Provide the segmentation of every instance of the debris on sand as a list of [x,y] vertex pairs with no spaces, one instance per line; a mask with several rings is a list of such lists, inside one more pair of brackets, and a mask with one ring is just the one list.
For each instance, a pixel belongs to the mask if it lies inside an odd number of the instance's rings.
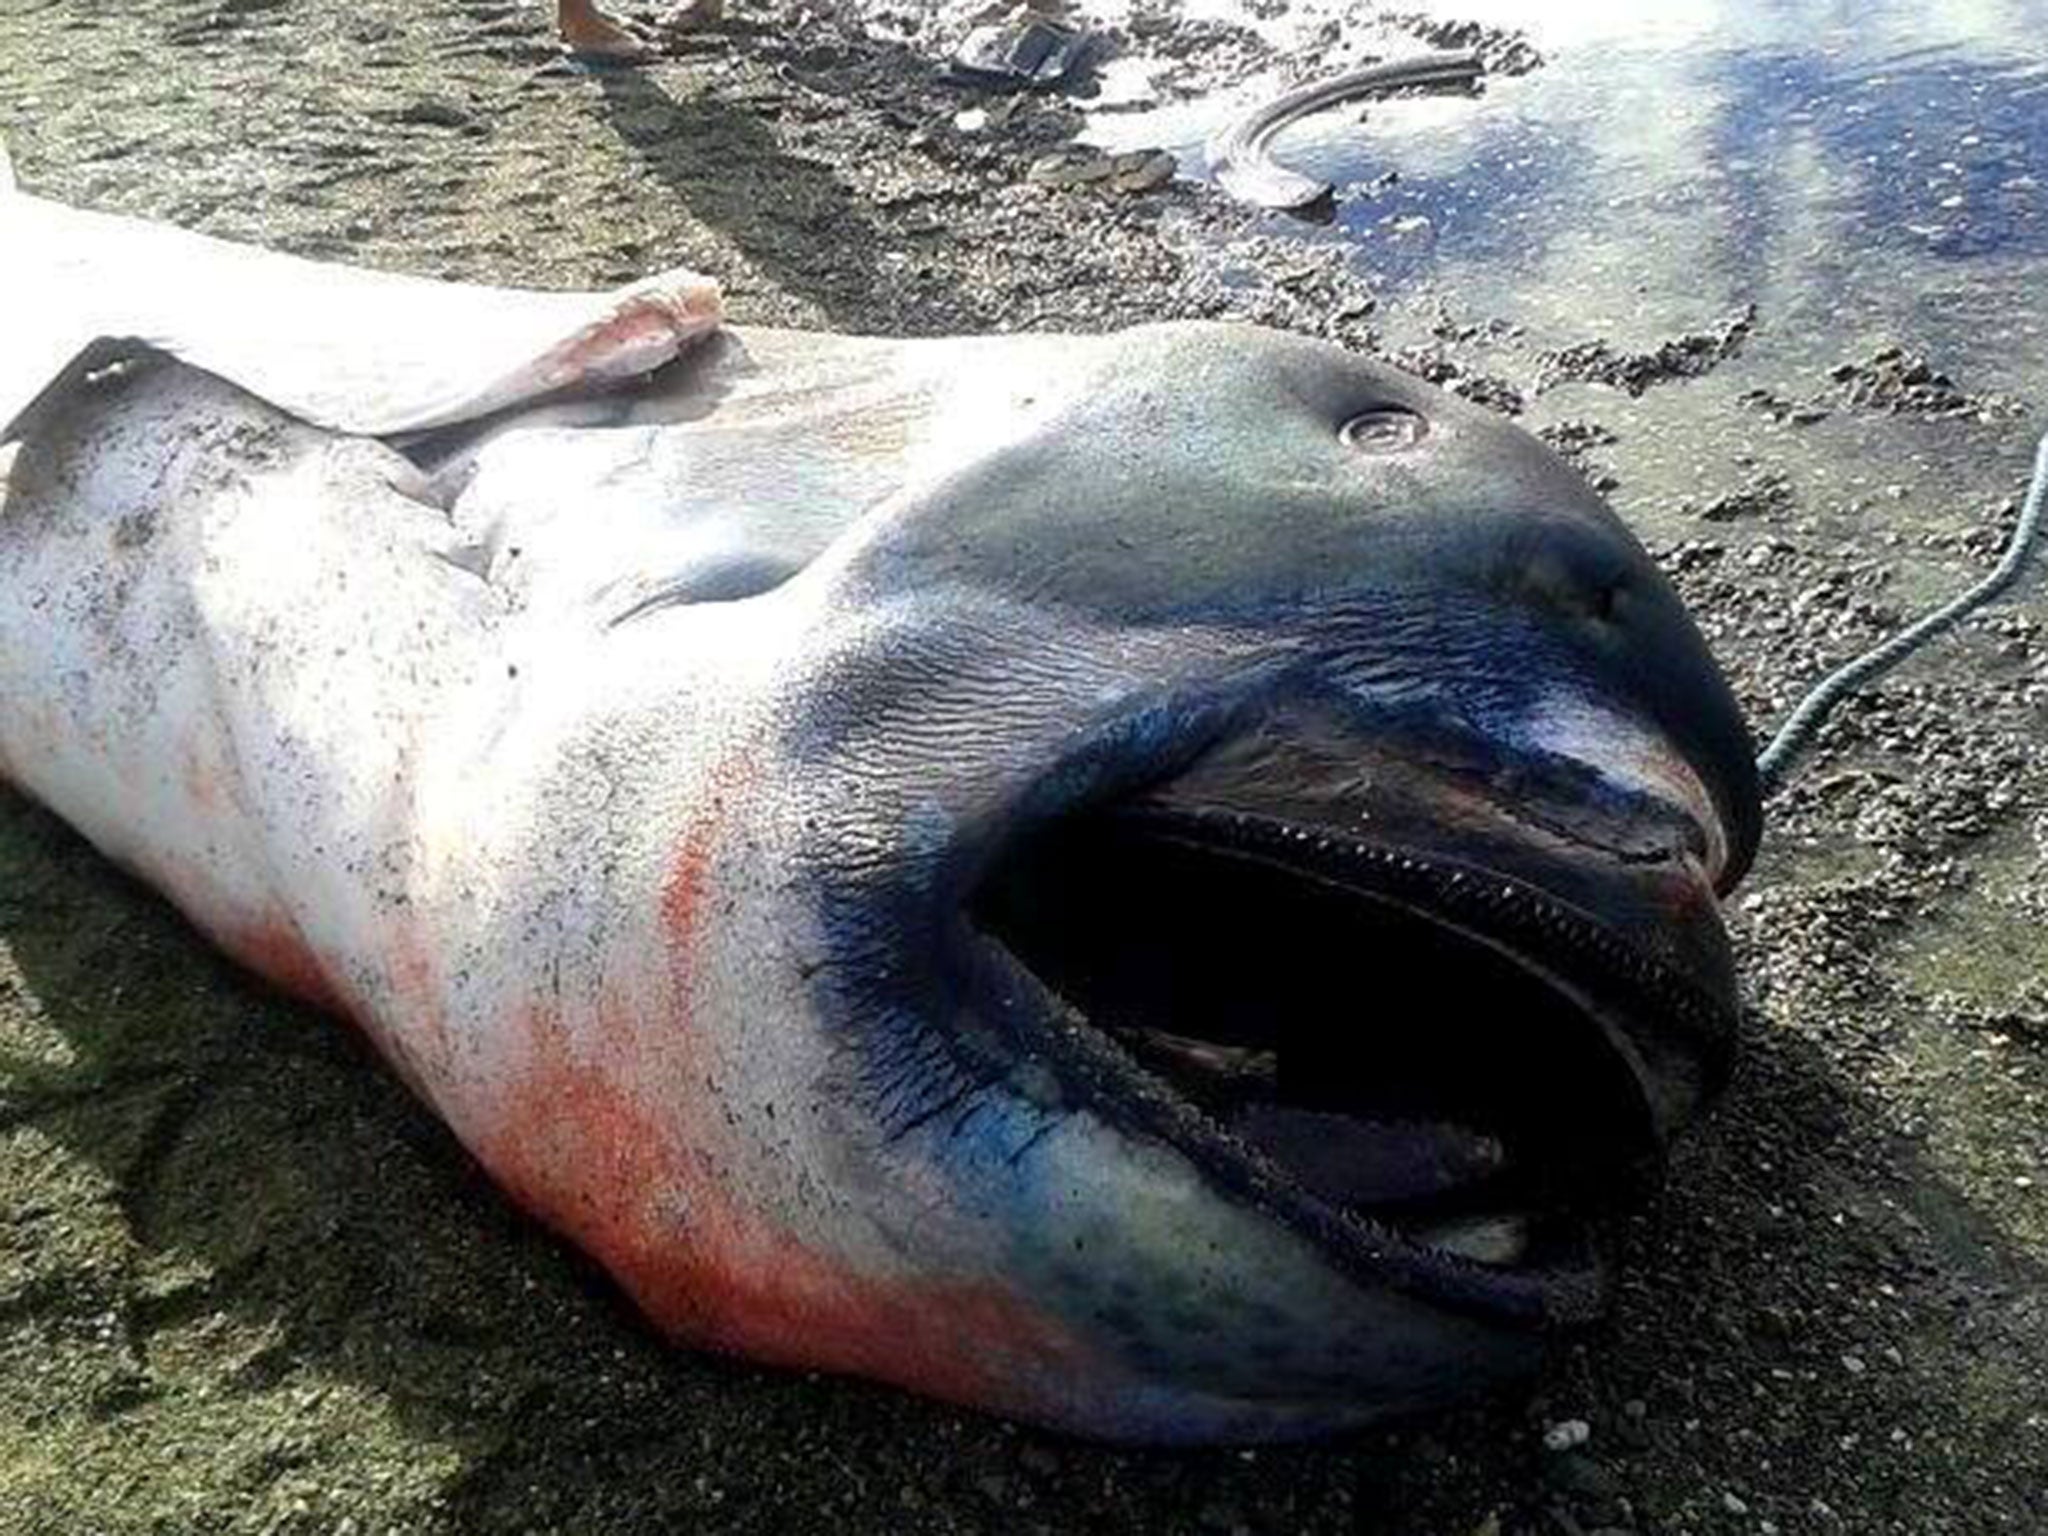
[[1115,156],[1109,184],[1116,190],[1132,194],[1154,190],[1170,181],[1177,172],[1178,162],[1175,156],[1162,150],[1150,149]]
[[1385,21],[1438,48],[1469,51],[1477,55],[1489,74],[1509,76],[1527,74],[1544,64],[1543,56],[1522,31],[1488,26],[1472,20],[1450,20],[1418,13],[1388,15]]
[[1893,344],[1884,346],[1862,362],[1843,362],[1829,371],[1833,396],[1844,405],[1893,413],[1940,417],[1973,416],[1985,421],[2022,414],[2016,403],[1998,396],[1975,396],[1962,389],[1949,375],[1932,367],[1925,356]]
[[1564,419],[1538,429],[1538,435],[1560,456],[1570,460],[1583,456],[1590,448],[1614,445],[1619,439],[1612,430],[1592,421],[1577,419]]
[[1827,418],[1832,413],[1827,406],[1812,401],[1800,402],[1790,400],[1768,388],[1758,387],[1745,391],[1739,398],[1741,403],[1768,416],[1774,421],[1799,426],[1811,425]]
[[1008,21],[980,27],[970,32],[948,64],[948,75],[959,84],[1008,89],[1056,88],[1083,74],[1099,52],[1100,37],[1074,26],[1025,9]]
[[1722,494],[1703,504],[1686,500],[1680,509],[1710,522],[1724,522],[1752,518],[1791,507],[1794,498],[1789,477],[1779,471],[1765,471],[1755,476],[1739,488]]
[[1592,458],[1592,449],[1614,445],[1619,439],[1613,431],[1592,421],[1580,419],[1563,419],[1537,428],[1537,435],[1598,492],[1605,494],[1619,488],[1620,480],[1605,463]]
[[1171,181],[1179,166],[1173,154],[1157,149],[1112,153],[1077,145],[1046,153],[1032,163],[1024,179],[1035,185],[1057,187],[1098,184],[1119,192],[1134,194],[1155,190]]
[[1754,327],[1757,315],[1754,303],[1717,328],[1685,333],[1644,352],[1619,352],[1602,339],[1543,354],[1539,360],[1538,393],[1567,382],[1604,382],[1637,397],[1655,384],[1703,375],[1725,360],[1739,354]]
[[1525,408],[1523,393],[1508,381],[1497,376],[1470,370],[1453,361],[1440,345],[1422,344],[1404,348],[1389,355],[1386,360],[1405,371],[1506,416],[1519,416]]
[[1522,393],[1506,380],[1490,374],[1471,373],[1450,382],[1449,387],[1453,393],[1507,416],[1518,416],[1524,411],[1525,403]]
[[1804,400],[1794,400],[1767,388],[1751,388],[1740,397],[1742,403],[1780,422],[1805,426],[1824,419],[1837,409],[1853,409],[1937,418],[1973,418],[1984,423],[2025,414],[2020,404],[2002,396],[1970,394],[1921,354],[1889,342],[1861,361],[1845,361],[1829,369],[1826,385]]
[[1591,1427],[1584,1419],[1564,1419],[1553,1424],[1544,1431],[1543,1442],[1546,1449],[1559,1454],[1584,1446],[1591,1438]]

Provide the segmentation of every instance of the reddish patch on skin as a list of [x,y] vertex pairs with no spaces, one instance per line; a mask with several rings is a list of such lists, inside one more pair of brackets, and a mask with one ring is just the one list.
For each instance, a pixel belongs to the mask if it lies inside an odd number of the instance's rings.
[[1050,1318],[1001,1283],[859,1274],[743,1204],[743,1195],[724,1186],[721,1149],[696,1137],[692,1121],[719,1120],[715,1106],[649,1105],[640,1085],[698,1083],[682,1056],[651,1043],[680,1037],[666,1020],[644,1032],[614,1013],[575,1048],[557,1018],[536,1014],[519,1023],[534,1052],[523,1076],[494,1110],[492,1133],[475,1147],[480,1160],[518,1204],[601,1261],[661,1331],[680,1341],[773,1363],[875,1377],[956,1402],[1029,1414],[1053,1410],[1040,1385],[1050,1377],[1070,1384],[1090,1377],[1091,1355]]
[[293,998],[356,1024],[360,1016],[290,915],[282,911],[256,918],[223,916],[219,886],[203,864],[160,851],[149,857],[123,864],[132,874],[164,893],[195,927],[225,954],[275,988]]
[[1719,899],[1705,876],[1679,872],[1664,876],[1656,885],[1664,912],[1673,920],[1682,924],[1711,919],[1718,921]]
[[613,312],[542,356],[533,367],[541,389],[552,390],[651,370],[678,354],[687,343],[719,325],[723,304],[715,282],[694,277],[682,288],[655,280],[621,295]]
[[386,1013],[393,1021],[403,1021],[403,1028],[388,1031],[392,1044],[379,1047],[420,1094],[431,1101],[426,1084],[448,1080],[452,1055],[437,968],[416,924],[402,921],[391,932],[387,952],[387,975],[392,995]]
[[614,1000],[577,1023],[541,1009],[506,1024],[529,1048],[516,1081],[496,1087],[471,1148],[516,1203],[600,1261],[660,1330],[679,1341],[776,1364],[869,1376],[963,1404],[1040,1416],[1054,1415],[1105,1365],[1038,1306],[995,1279],[861,1273],[753,1206],[730,1155],[732,1119],[717,1099],[717,1060],[690,1027],[693,950],[708,908],[719,833],[750,776],[743,754],[714,770],[703,815],[684,835],[662,895],[661,918],[669,943],[669,1013],[652,1019]]
[[[662,893],[662,927],[671,944],[671,981],[686,1016],[693,987],[694,951],[701,910],[717,852],[718,839],[735,805],[752,781],[754,769],[749,754],[734,751],[719,760],[707,774],[706,810],[685,832]],[[678,1028],[687,1028],[687,1018],[678,1021]]]
[[[717,1102],[716,1061],[689,1026],[693,949],[710,908],[719,832],[750,776],[738,756],[712,775],[705,814],[685,833],[662,891],[660,917],[668,948],[665,993],[675,1001],[656,1016],[609,998],[576,1021],[541,1008],[503,1019],[505,1076],[422,1084],[420,1047],[445,1038],[444,1001],[427,931],[400,924],[389,933],[384,956],[389,1006],[372,1009],[348,995],[289,916],[205,925],[226,952],[288,994],[350,1020],[421,1096],[451,1115],[482,1165],[518,1205],[599,1260],[660,1331],[679,1341],[776,1364],[870,1376],[953,1402],[1051,1418],[1105,1374],[1106,1365],[1040,1308],[998,1280],[903,1272],[863,1273],[758,1208],[737,1176],[727,1106]],[[206,884],[192,871],[159,880],[188,906]]]
[[718,821],[722,820],[723,794],[713,801],[713,815],[695,824],[685,837],[662,893],[662,926],[672,942],[677,992],[687,998],[699,911],[715,854],[715,837]]
[[227,953],[281,991],[321,1009],[346,1017],[350,1015],[349,1007],[297,927],[289,918],[279,917],[241,926],[229,932],[216,932],[216,940]]

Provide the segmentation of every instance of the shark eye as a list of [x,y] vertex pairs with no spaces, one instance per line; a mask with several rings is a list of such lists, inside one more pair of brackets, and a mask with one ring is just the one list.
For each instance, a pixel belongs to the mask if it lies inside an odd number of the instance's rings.
[[1340,441],[1362,453],[1377,454],[1396,453],[1412,447],[1426,435],[1427,423],[1419,413],[1397,406],[1381,406],[1359,413],[1344,423],[1339,432]]

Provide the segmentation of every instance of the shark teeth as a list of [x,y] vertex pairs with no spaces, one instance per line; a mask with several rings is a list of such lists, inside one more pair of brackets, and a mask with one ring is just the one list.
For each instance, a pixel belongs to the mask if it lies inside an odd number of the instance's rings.
[[1532,1244],[1532,1223],[1528,1217],[1517,1212],[1461,1217],[1416,1229],[1411,1235],[1431,1245],[1481,1264],[1499,1267],[1517,1264],[1527,1256]]

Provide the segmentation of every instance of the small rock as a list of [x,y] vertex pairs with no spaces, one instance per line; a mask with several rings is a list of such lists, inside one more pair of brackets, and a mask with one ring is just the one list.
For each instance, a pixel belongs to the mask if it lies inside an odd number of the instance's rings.
[[1543,1442],[1547,1450],[1557,1453],[1566,1452],[1585,1445],[1591,1439],[1591,1427],[1587,1421],[1579,1419],[1565,1419],[1552,1424],[1544,1431]]
[[1709,521],[1727,521],[1754,516],[1790,506],[1794,498],[1789,478],[1780,472],[1771,471],[1755,476],[1740,489],[1720,495],[1696,511],[1698,516]]
[[473,113],[455,101],[439,96],[423,96],[410,101],[393,115],[399,123],[456,129],[467,128],[476,121]]
[[1154,190],[1172,180],[1178,169],[1177,159],[1170,153],[1156,149],[1124,153],[1113,157],[1109,184],[1118,191],[1133,194]]
[[1071,146],[1039,157],[1027,170],[1026,180],[1037,185],[1063,187],[1104,180],[1114,173],[1114,158],[1100,151],[1080,146]]

